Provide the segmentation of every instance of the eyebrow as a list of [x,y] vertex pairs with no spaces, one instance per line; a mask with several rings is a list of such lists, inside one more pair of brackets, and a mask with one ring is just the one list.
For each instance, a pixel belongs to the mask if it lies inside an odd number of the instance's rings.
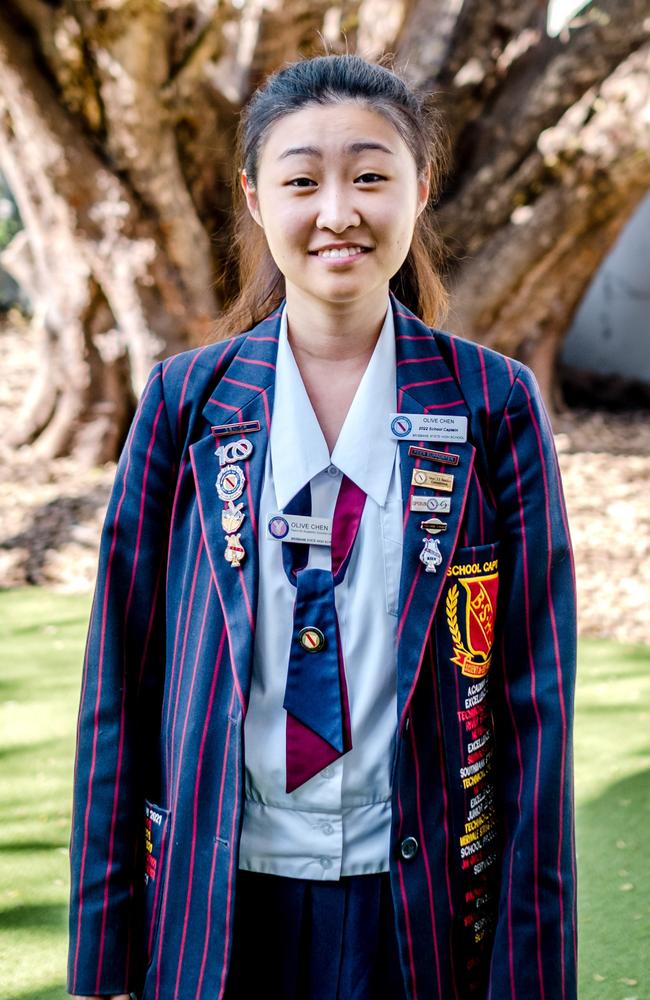
[[[355,155],[367,150],[373,150],[382,151],[394,156],[393,151],[379,142],[367,141],[358,141],[347,144],[344,148],[344,152],[350,155]],[[322,158],[322,152],[320,148],[315,146],[301,146],[299,147],[291,147],[283,151],[278,158],[278,161],[292,155],[304,155]]]

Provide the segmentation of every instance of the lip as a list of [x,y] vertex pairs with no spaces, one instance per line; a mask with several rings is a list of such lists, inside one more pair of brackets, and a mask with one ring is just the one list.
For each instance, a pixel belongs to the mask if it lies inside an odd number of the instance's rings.
[[372,252],[372,248],[366,247],[362,244],[349,243],[345,244],[332,245],[320,248],[320,250],[331,249],[341,249],[345,247],[355,246],[359,246],[363,247],[360,253],[343,257],[324,257],[319,255],[319,251],[312,251],[309,253],[327,265],[337,267],[354,264]]
[[324,250],[335,249],[341,249],[359,246],[366,252],[370,251],[373,248],[359,242],[348,241],[348,242],[326,244],[311,251],[309,251],[310,254],[317,255]]

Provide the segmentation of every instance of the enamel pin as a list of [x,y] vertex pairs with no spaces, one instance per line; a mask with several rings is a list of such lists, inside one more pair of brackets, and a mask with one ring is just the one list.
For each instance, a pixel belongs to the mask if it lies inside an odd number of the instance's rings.
[[235,505],[232,501],[228,501],[228,507],[222,510],[221,516],[222,528],[228,534],[235,532],[240,528],[245,516],[243,509],[243,502]]
[[447,497],[424,496],[420,495],[412,495],[410,503],[410,512],[450,513],[451,505],[451,499]]
[[238,466],[232,465],[226,465],[220,472],[215,483],[218,495],[223,501],[230,501],[237,500],[243,493],[245,482],[245,477],[243,471]]
[[237,434],[248,433],[260,431],[260,422],[256,420],[237,423],[211,426],[211,432],[215,438],[228,435]]
[[220,467],[230,463],[247,459],[251,454],[253,450],[253,445],[251,441],[245,438],[241,438],[235,441],[227,443],[216,448],[215,453],[219,459]]
[[235,568],[239,568],[245,555],[245,551],[243,546],[240,541],[240,533],[226,536],[227,546],[224,555],[226,560]]
[[442,555],[439,548],[439,540],[429,537],[423,538],[424,545],[419,557],[421,562],[425,565],[425,572],[436,572],[437,568],[442,563]]
[[447,530],[447,523],[438,518],[434,517],[420,522],[420,528],[430,534],[438,534]]
[[454,453],[435,450],[411,445],[408,450],[409,457],[418,457],[433,462],[447,465],[456,466],[459,464],[460,456]]
[[453,490],[454,477],[452,474],[440,473],[417,468],[413,470],[411,482],[414,485],[430,489],[437,489],[448,492]]

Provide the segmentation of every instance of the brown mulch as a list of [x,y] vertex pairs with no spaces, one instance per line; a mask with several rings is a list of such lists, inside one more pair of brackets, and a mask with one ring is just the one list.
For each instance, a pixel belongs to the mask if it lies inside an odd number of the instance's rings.
[[[650,413],[616,414],[599,411],[572,411],[558,418],[556,435],[577,568],[580,632],[584,635],[613,638],[627,642],[650,643]],[[73,459],[34,460],[28,447],[14,451],[6,442],[6,431],[12,426],[36,364],[36,349],[29,332],[21,322],[0,329],[0,587],[35,584],[73,591],[92,588],[96,572],[98,543],[108,496],[115,473],[115,463],[87,470]]]

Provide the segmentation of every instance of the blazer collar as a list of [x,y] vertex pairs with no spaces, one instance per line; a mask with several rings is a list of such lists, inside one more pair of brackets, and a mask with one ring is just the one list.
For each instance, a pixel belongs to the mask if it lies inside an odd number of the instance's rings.
[[[208,425],[205,436],[189,447],[196,485],[201,523],[215,584],[221,602],[229,638],[235,683],[244,714],[248,705],[258,588],[258,516],[265,457],[269,441],[274,399],[276,364],[283,299],[278,308],[241,338],[241,346],[201,411],[209,426],[257,420],[261,430],[246,435],[254,445],[252,455],[242,463],[247,483],[242,499],[246,516],[240,532],[246,554],[240,568],[233,568],[224,559],[226,544],[219,517],[222,506],[214,487],[220,464],[214,453],[215,442]],[[397,692],[399,725],[403,727],[423,659],[426,643],[459,534],[475,453],[472,442],[450,445],[404,440],[399,441],[403,510],[403,550],[397,628]],[[458,383],[438,349],[434,332],[389,292],[395,331],[397,412],[418,414],[435,413],[469,417],[469,412]],[[417,489],[410,483],[415,467],[449,471],[408,454],[410,444],[449,450],[459,455],[459,464],[453,468],[454,482],[446,530],[438,539],[442,561],[435,572],[427,572],[420,556],[426,535],[419,527],[425,515],[410,511],[411,497]],[[366,441],[368,452],[376,442]],[[234,439],[226,436],[221,443]]]

